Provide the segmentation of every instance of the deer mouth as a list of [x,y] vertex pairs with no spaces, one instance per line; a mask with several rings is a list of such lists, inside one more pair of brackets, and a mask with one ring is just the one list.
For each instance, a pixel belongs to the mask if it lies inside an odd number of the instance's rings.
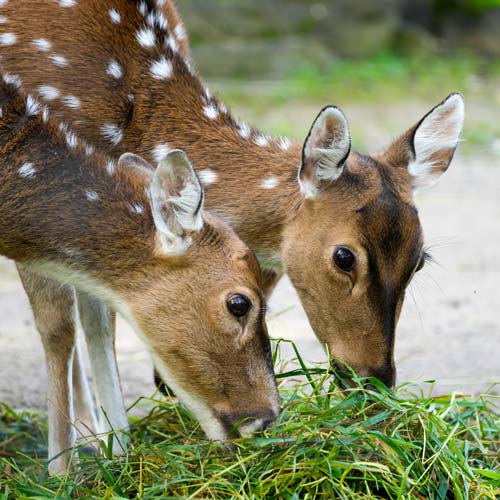
[[219,413],[218,417],[224,427],[228,437],[228,439],[243,438],[248,438],[261,433],[273,425],[278,415],[272,410],[259,410],[250,414],[241,414]]
[[[376,378],[380,380],[386,387],[390,389],[394,386],[395,380],[395,371],[393,368],[371,369],[363,369],[355,370],[347,365],[338,360],[332,360],[330,364],[330,372],[334,377],[337,384],[343,390],[359,387],[359,384],[353,379],[363,377]],[[365,389],[375,391],[379,390],[371,383],[367,380],[362,384]]]

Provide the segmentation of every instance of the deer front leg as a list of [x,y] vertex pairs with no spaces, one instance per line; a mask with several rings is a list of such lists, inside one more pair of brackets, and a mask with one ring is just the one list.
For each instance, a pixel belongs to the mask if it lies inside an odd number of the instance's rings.
[[85,364],[84,365],[82,339],[77,337],[75,352],[73,358],[73,371],[72,378],[73,382],[74,410],[75,418],[74,423],[77,433],[78,438],[84,439],[90,436],[95,436],[98,430],[97,415],[91,393],[91,390],[88,382]]
[[18,266],[20,276],[31,303],[37,328],[40,334],[45,353],[48,373],[48,414],[49,442],[48,451],[49,463],[48,467],[51,474],[60,474],[66,472],[71,452],[75,442],[76,434],[73,425],[72,380],[72,361],[76,338],[73,318],[74,298],[72,290],[31,273]]
[[113,443],[113,453],[118,454],[123,453],[127,440],[126,436],[120,431],[128,431],[128,422],[122,395],[118,369],[116,362],[114,342],[115,326],[115,314],[98,300],[86,294],[77,292],[77,301],[80,320],[86,339],[92,374],[96,387],[100,426],[100,432],[116,431],[116,438]]

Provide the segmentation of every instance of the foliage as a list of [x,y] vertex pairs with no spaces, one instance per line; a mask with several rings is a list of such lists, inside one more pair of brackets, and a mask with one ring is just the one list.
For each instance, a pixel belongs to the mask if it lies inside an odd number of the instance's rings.
[[[35,412],[16,412],[5,406],[0,416],[0,499],[132,498],[143,499],[182,497],[189,498],[282,499],[334,498],[349,499],[496,499],[500,493],[500,421],[494,396],[483,396],[476,399],[455,394],[435,397],[411,394],[408,384],[393,392],[389,391],[376,380],[369,380],[379,391],[365,390],[359,380],[355,387],[340,391],[324,368],[305,368],[299,357],[302,367],[279,375],[282,386],[282,413],[276,425],[260,437],[236,440],[233,452],[219,444],[205,442],[197,424],[183,408],[170,399],[163,401],[151,400],[153,406],[145,417],[132,419],[132,444],[124,457],[111,458],[112,435],[101,439],[101,454],[82,454],[78,471],[59,478],[48,478],[39,437],[46,435],[45,424]],[[305,383],[291,384],[298,376],[306,379]]]

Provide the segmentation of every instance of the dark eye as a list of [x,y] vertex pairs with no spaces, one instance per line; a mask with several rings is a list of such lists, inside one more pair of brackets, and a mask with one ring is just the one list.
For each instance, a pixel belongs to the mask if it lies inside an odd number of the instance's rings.
[[334,252],[333,259],[336,266],[341,270],[345,272],[351,272],[354,268],[356,262],[356,258],[351,250],[345,247],[338,247]]
[[227,301],[227,306],[231,314],[238,318],[240,318],[246,315],[250,309],[251,303],[249,299],[246,296],[237,294],[239,295],[234,295],[230,297]]

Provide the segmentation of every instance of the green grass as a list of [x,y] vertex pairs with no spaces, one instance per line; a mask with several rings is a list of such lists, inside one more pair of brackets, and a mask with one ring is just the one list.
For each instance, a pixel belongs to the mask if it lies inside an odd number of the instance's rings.
[[[365,128],[378,127],[386,142],[396,134],[402,133],[404,129],[393,130],[395,116],[391,110],[396,106],[401,116],[401,127],[408,127],[419,118],[410,112],[405,116],[405,109],[410,109],[415,102],[424,104],[423,110],[429,109],[453,91],[460,91],[466,98],[466,119],[461,149],[468,154],[491,153],[497,154],[500,135],[500,121],[496,118],[500,112],[500,62],[466,54],[444,57],[429,54],[404,57],[392,54],[381,54],[363,59],[335,59],[328,67],[300,66],[286,78],[278,81],[262,81],[234,80],[211,83],[214,89],[218,90],[224,101],[236,110],[237,114],[242,111],[247,120],[262,127],[269,133],[288,136],[302,140],[316,113],[327,104],[337,104],[346,111],[352,127],[354,146],[363,149],[382,146],[371,144],[372,136],[365,137]],[[349,115],[349,109],[363,107],[377,109],[377,123],[369,113],[365,121]],[[293,120],[289,116],[300,115],[301,108],[307,110],[307,121]]]
[[[390,100],[409,98],[427,98],[443,91],[443,87],[469,93],[479,83],[497,85],[500,78],[500,65],[498,61],[465,54],[450,56],[438,56],[431,54],[408,56],[404,57],[392,54],[383,53],[376,56],[360,59],[335,59],[326,67],[300,65],[286,78],[268,87],[259,104],[262,108],[268,105],[285,103],[291,100],[310,101],[324,100],[328,103],[334,94],[336,100],[370,102],[381,99]],[[249,101],[254,105],[252,96],[234,80],[232,85],[226,81],[228,90],[224,95],[231,101],[244,104]]]
[[132,419],[131,444],[127,456],[113,459],[109,453],[113,436],[107,437],[101,443],[102,454],[86,455],[81,458],[78,472],[57,479],[47,477],[45,453],[46,423],[38,412],[16,412],[4,405],[0,419],[0,499],[132,498],[143,499],[183,497],[187,498],[284,499],[332,498],[351,499],[497,499],[500,494],[500,424],[498,401],[493,395],[475,398],[452,395],[433,397],[411,394],[406,385],[391,393],[373,379],[380,392],[365,391],[360,385],[341,393],[324,368],[301,369],[279,375],[280,381],[289,383],[301,375],[307,382],[281,389],[283,410],[276,425],[260,438],[235,440],[236,452],[206,441],[196,423],[186,411],[172,400],[155,401],[146,417]]

